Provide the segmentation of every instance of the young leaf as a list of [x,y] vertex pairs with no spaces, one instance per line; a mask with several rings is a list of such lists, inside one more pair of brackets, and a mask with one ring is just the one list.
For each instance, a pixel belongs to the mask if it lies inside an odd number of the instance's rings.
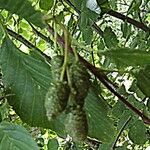
[[138,66],[138,65],[142,66],[150,63],[150,52],[140,50],[136,49],[124,48],[116,48],[118,49],[114,49],[103,52],[100,53],[104,55],[105,55],[105,56],[110,58],[114,60],[113,61],[117,64],[125,66]]
[[117,47],[117,46],[119,42],[116,35],[115,34],[112,30],[111,27],[106,27],[104,31],[104,41],[106,45],[109,49],[113,49],[111,48]]
[[57,140],[58,139],[49,139],[48,144],[47,143],[48,150],[57,150],[59,146],[59,144]]
[[113,138],[115,134],[115,129],[112,120],[108,117],[105,109],[101,103],[102,100],[96,95],[92,89],[90,90],[85,102],[85,108],[87,116],[89,129],[89,136],[95,138],[96,138],[101,141],[106,142],[110,142]]
[[7,1],[5,0],[0,0],[0,9],[5,9],[13,14],[17,14],[19,17],[23,18],[32,23],[36,26],[41,27],[39,28],[44,28],[46,26],[44,22],[42,20],[43,15],[42,14],[40,11],[35,10],[31,3],[27,0],[11,0]]
[[54,3],[54,0],[40,0],[39,3],[40,8],[47,11],[51,9]]
[[1,124],[0,122],[0,150],[29,150],[33,149],[31,150],[38,150],[38,147],[36,143],[32,138],[28,132],[27,132],[25,128],[21,127],[21,126],[6,122],[2,122]]
[[150,65],[147,65],[145,68],[140,70],[139,73],[135,74],[135,75],[137,79],[137,85],[142,92],[148,97],[150,97]]
[[23,121],[33,126],[39,126],[47,128],[50,128],[59,132],[59,133],[63,133],[63,124],[58,121],[58,120],[51,122],[48,121],[46,115],[46,111],[44,105],[45,96],[48,89],[50,85],[51,79],[51,71],[50,66],[46,63],[44,59],[41,55],[37,53],[36,55],[32,56],[24,53],[19,50],[13,43],[10,39],[6,38],[5,38],[3,42],[2,46],[0,49],[0,64],[2,68],[3,76],[3,80],[7,90],[13,94],[15,95],[9,98],[8,99],[9,104],[12,105],[17,114],[20,116]]
[[82,33],[83,40],[88,44],[90,44],[92,40],[93,36],[93,32],[91,27],[85,27],[87,28],[83,30]]

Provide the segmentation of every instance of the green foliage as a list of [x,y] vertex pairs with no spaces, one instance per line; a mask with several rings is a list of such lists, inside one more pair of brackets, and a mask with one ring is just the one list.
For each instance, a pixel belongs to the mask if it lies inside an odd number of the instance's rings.
[[48,150],[57,150],[59,146],[57,139],[49,139],[47,147],[48,147]]
[[117,37],[113,31],[112,31],[111,27],[106,27],[104,31],[104,40],[107,47],[111,49],[115,47],[117,47],[119,41],[118,41]]
[[142,69],[135,75],[137,78],[137,85],[142,92],[148,97],[150,97],[150,85],[149,87],[150,83],[150,65],[148,65],[143,69]]
[[103,100],[94,93],[94,89],[92,90],[90,90],[85,102],[85,108],[87,115],[88,122],[89,128],[89,136],[93,137],[91,138],[96,138],[104,142],[105,143],[110,142],[115,134],[115,128],[113,124],[113,121],[107,115],[107,110],[105,106],[101,104]]
[[118,48],[110,50],[103,52],[102,53],[102,54],[112,59],[117,65],[124,66],[138,66],[138,65],[142,66],[148,64],[149,64],[150,57],[150,53],[148,52],[136,49],[124,48]]
[[11,12],[13,14],[17,14],[19,17],[24,18],[28,21],[41,28],[44,28],[45,26],[44,22],[42,20],[43,15],[42,14],[40,11],[36,11],[32,5],[31,7],[31,3],[27,0],[8,0],[10,1],[6,0],[8,1],[2,0],[0,0],[0,9],[6,9],[6,10]]
[[54,3],[54,0],[40,0],[39,3],[40,8],[47,11],[51,9]]
[[[3,42],[3,44],[0,50],[0,56],[2,59],[1,58],[0,62],[4,76],[3,80],[8,92],[9,92],[15,95],[8,99],[9,102],[13,107],[22,120],[33,126],[40,126],[50,128],[54,128],[58,125],[58,121],[57,123],[52,122],[48,122],[44,105],[45,97],[47,91],[50,85],[51,79],[51,75],[50,66],[45,62],[44,58],[37,53],[35,56],[39,56],[36,58],[22,52],[15,46],[9,38],[5,38]],[[60,129],[62,125],[60,123]],[[35,52],[30,52],[33,53]]]
[[0,122],[0,150],[5,150],[3,149],[12,150],[18,150],[16,149],[23,150],[38,150],[38,147],[35,141],[34,142],[30,135],[26,130],[25,128],[21,127],[21,126],[6,122],[2,122],[1,124]]
[[[89,149],[96,150],[119,150],[130,149],[139,150],[147,149],[149,145],[149,126],[145,124],[150,124],[150,88],[150,65],[149,0],[124,0],[120,2],[119,0],[66,0],[62,1],[46,0],[0,0],[0,150],[8,149],[15,150],[33,149],[56,150],[61,148],[63,150],[85,150]],[[36,142],[31,138],[30,134],[32,135]],[[68,52],[74,53],[73,57]],[[46,19],[47,26],[43,21]]]
[[147,141],[146,136],[146,128],[144,124],[139,120],[137,121],[133,124],[132,125],[130,128],[129,133],[129,138],[136,144],[142,145],[143,144]]

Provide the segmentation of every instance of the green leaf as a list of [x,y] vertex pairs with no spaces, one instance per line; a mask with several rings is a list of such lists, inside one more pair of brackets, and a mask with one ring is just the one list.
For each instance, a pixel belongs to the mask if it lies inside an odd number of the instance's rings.
[[104,31],[104,41],[106,45],[109,49],[113,49],[111,48],[117,47],[117,46],[119,42],[116,35],[115,34],[112,30],[111,27],[106,27]]
[[98,4],[102,11],[102,15],[103,14],[110,10],[110,6],[108,0],[96,0]]
[[51,139],[48,141],[47,148],[48,146],[48,150],[57,150],[59,146],[57,139]]
[[135,74],[135,75],[137,79],[137,85],[142,92],[148,97],[150,97],[150,65],[147,65],[145,68],[140,70],[139,73]]
[[82,35],[83,39],[86,43],[87,44],[91,44],[91,43],[93,36],[93,32],[91,27],[86,27],[86,29],[82,30]]
[[146,140],[147,142],[146,135],[146,127],[142,121],[138,120],[133,124],[132,125],[130,128],[129,133],[129,137],[132,141],[133,143],[141,145],[145,144]]
[[126,22],[125,22],[121,24],[121,30],[123,34],[123,37],[126,38],[131,34],[131,25],[127,25],[129,24]]
[[19,17],[23,18],[32,23],[36,26],[41,27],[39,28],[44,28],[46,25],[43,21],[42,19],[43,15],[40,11],[35,10],[31,3],[27,0],[0,0],[0,9],[5,9],[13,14],[17,14]]
[[54,3],[54,0],[40,0],[39,3],[40,8],[47,11],[51,9]]
[[118,118],[120,118],[123,113],[126,109],[126,108],[122,102],[117,102],[115,105],[114,107],[113,105],[112,112],[113,117]]
[[32,150],[30,149],[34,150],[38,150],[38,147],[35,141],[31,138],[30,134],[26,131],[26,129],[18,125],[13,124],[11,123],[4,122],[0,123],[0,150]]
[[63,133],[63,129],[64,127],[62,123],[60,123],[59,119],[50,123],[47,119],[44,105],[45,97],[47,91],[50,85],[51,79],[51,71],[50,66],[46,63],[44,58],[39,54],[37,53],[31,56],[22,52],[14,45],[10,39],[6,38],[5,38],[3,42],[2,46],[0,49],[0,64],[2,68],[3,76],[3,80],[6,87],[8,91],[15,95],[9,98],[8,101],[10,105],[12,105],[17,114],[20,116],[23,121],[33,126],[38,126],[48,128],[55,130],[60,133]]
[[84,1],[78,0],[70,0],[73,5],[79,10],[81,9],[82,3]]
[[112,144],[101,144],[98,150],[114,150],[112,148]]
[[100,53],[102,54],[112,59],[113,59],[113,61],[117,64],[121,65],[122,64],[124,66],[132,66],[145,65],[150,63],[150,52],[140,50],[136,49],[124,48],[118,48],[110,50],[103,52]]
[[101,101],[103,101],[101,98],[96,95],[92,89],[90,90],[85,102],[85,108],[87,116],[89,129],[89,136],[95,138],[96,138],[101,141],[106,142],[110,142],[113,138],[115,134],[115,129],[112,121],[107,115],[107,111],[105,109],[104,105],[101,105]]

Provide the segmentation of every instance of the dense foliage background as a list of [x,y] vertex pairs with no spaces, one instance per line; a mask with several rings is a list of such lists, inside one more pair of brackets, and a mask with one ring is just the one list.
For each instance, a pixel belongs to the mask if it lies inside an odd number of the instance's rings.
[[[0,0],[0,122],[0,150],[54,150],[59,148],[66,150],[128,150],[148,150],[150,147],[150,117],[150,22],[150,4],[149,0],[70,0]],[[84,109],[86,113],[88,125],[88,135],[85,142],[75,142],[66,132],[65,125],[66,113],[64,112],[54,119],[50,120],[46,117],[45,98],[53,78],[52,77],[51,61],[56,55],[61,54],[66,48],[66,33],[69,38],[68,54],[77,51],[79,60],[89,71],[91,84],[84,102]]]

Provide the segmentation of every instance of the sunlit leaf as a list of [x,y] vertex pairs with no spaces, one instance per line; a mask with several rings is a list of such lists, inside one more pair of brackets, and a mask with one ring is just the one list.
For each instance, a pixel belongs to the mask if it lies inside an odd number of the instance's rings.
[[54,0],[40,0],[39,3],[40,8],[44,10],[48,10],[47,11],[51,9],[54,3]]
[[37,26],[41,28],[44,28],[46,26],[44,22],[42,20],[43,15],[42,14],[40,11],[35,10],[31,3],[27,0],[0,0],[0,9],[6,9],[8,11],[13,14],[17,14],[19,17],[23,18]]
[[57,139],[49,139],[48,144],[47,143],[48,150],[57,150],[59,146]]

